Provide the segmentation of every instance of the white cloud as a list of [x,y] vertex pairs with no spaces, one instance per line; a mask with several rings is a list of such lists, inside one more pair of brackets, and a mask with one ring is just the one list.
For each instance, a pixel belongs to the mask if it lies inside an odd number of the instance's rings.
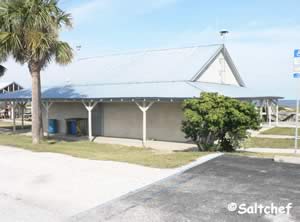
[[[70,9],[67,11],[70,11],[74,19],[76,24],[82,23],[88,21],[92,19],[97,19],[97,15],[101,15],[102,18],[108,17],[119,16],[135,16],[150,13],[155,10],[158,10],[173,4],[179,0],[125,0],[127,1],[121,0],[91,0]],[[105,22],[107,21],[102,21]]]
[[269,28],[251,29],[240,32],[233,32],[230,37],[232,41],[247,41],[251,40],[253,42],[258,41],[262,42],[263,41],[268,43],[269,42],[276,42],[278,43],[287,41],[285,40],[295,41],[299,41],[300,33],[300,26],[293,26],[289,27],[273,27]]
[[250,87],[259,89],[270,93],[274,95],[281,95],[290,98],[295,98],[296,85],[295,81],[292,77],[293,69],[293,50],[300,47],[300,36],[299,27],[295,26],[295,27],[270,28],[268,29],[234,33],[232,35],[232,39],[228,42],[228,46],[242,74]]
[[101,13],[105,12],[106,9],[110,8],[111,5],[110,5],[109,1],[105,0],[92,0],[90,1],[85,3],[70,9],[71,10],[69,10],[72,15],[72,17],[76,19],[83,20],[87,17],[89,17],[96,12],[99,11],[99,13]]

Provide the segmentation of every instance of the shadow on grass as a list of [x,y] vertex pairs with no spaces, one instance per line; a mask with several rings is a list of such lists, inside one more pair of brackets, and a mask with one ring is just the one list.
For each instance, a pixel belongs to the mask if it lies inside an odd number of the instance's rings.
[[85,141],[89,141],[87,136],[80,136],[64,135],[52,135],[48,137],[44,137],[44,140],[47,141],[48,144],[55,144],[61,142],[72,142]]
[[[21,125],[16,125],[16,130],[31,130],[31,125],[24,125],[24,127],[20,126]],[[13,126],[1,126],[0,129],[3,128],[1,129],[11,130],[12,131],[13,130]]]

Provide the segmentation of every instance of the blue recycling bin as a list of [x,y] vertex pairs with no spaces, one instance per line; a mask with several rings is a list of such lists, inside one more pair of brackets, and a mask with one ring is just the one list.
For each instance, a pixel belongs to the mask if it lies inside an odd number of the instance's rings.
[[56,134],[58,132],[57,121],[56,119],[49,119],[48,122],[48,132],[51,134]]
[[66,119],[67,133],[67,135],[78,136],[88,135],[87,134],[87,126],[88,128],[87,119],[85,118],[72,118],[70,119]]
[[68,125],[69,123],[69,134],[73,135],[77,135],[77,120],[69,120]]

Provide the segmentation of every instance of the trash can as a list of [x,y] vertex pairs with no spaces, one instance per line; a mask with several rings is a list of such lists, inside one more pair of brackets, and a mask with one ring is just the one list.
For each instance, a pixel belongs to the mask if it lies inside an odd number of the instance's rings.
[[69,131],[68,134],[73,135],[77,135],[77,120],[73,119],[75,120],[68,120],[68,127]]
[[87,135],[88,122],[86,118],[74,118],[70,119],[66,119],[67,130],[67,134],[69,135],[76,136],[83,136]]
[[49,119],[48,122],[48,133],[55,134],[58,132],[57,124],[57,120],[55,119]]

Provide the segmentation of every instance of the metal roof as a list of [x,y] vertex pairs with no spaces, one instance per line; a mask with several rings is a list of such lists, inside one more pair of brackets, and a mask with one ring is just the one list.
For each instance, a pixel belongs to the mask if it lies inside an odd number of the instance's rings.
[[204,67],[207,62],[223,49],[224,45],[217,44],[219,45],[210,45],[167,49],[147,50],[125,53],[113,54],[87,58],[82,58],[65,67],[55,66],[49,66],[43,73],[43,79],[47,79],[48,75],[49,77],[57,76],[61,84],[62,79],[66,81],[70,80],[72,84],[106,83],[127,82],[171,81],[175,81],[190,80]]
[[9,86],[14,84],[17,85],[22,89],[23,87],[15,82],[13,81],[9,82],[0,82],[0,90],[1,90]]
[[[72,79],[72,83],[64,86],[44,87],[42,90],[42,98],[45,100],[82,100],[86,99],[101,100],[111,100],[150,99],[176,99],[180,100],[190,98],[199,97],[201,92],[214,92],[235,98],[281,98],[276,96],[272,96],[262,93],[255,92],[245,87],[243,82],[236,69],[224,45],[209,45],[202,46],[155,50],[148,50],[119,54],[82,59],[66,67],[53,69],[53,67],[43,74],[43,78],[47,80],[47,73],[53,75],[59,75],[60,77]],[[196,81],[201,74],[220,52],[224,54],[241,86],[219,84],[199,82]],[[0,100],[31,100],[31,89],[0,95]]]
[[[247,88],[230,85],[225,85],[209,83],[186,81],[173,81],[169,82],[155,82],[133,83],[100,84],[78,85],[72,85],[42,88],[42,96],[43,100],[100,100],[128,100],[132,99],[141,100],[171,100],[183,100],[183,99],[199,97],[202,92],[215,92],[227,96],[235,98],[281,98],[269,95],[255,92]],[[31,100],[31,90],[28,89],[0,95],[0,100]]]

